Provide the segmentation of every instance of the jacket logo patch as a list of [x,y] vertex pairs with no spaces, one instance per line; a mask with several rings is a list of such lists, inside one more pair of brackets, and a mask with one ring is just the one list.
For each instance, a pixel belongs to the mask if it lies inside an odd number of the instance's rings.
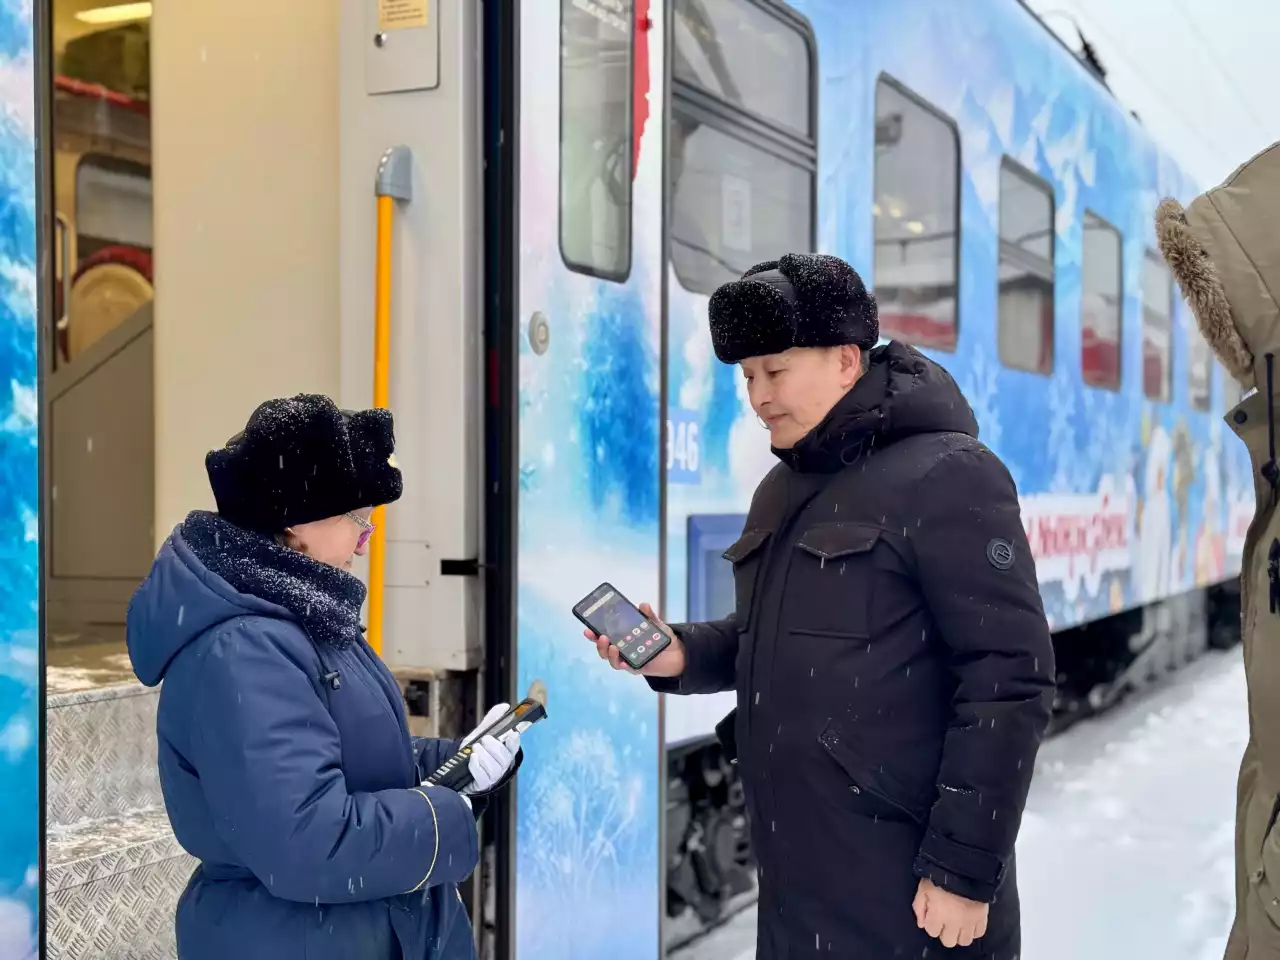
[[994,538],[987,544],[986,551],[987,558],[991,565],[999,570],[1008,570],[1014,565],[1014,549],[1010,542],[1001,538]]

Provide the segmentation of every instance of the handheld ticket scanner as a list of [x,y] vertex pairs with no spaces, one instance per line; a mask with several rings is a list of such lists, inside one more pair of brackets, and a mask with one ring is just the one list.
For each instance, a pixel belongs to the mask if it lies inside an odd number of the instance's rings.
[[533,725],[546,717],[546,684],[537,679],[530,687],[528,695],[486,728],[476,731],[469,742],[451,757],[426,779],[426,783],[459,791],[474,781],[469,768],[469,760],[475,742],[485,736],[501,737],[513,729],[522,734]]

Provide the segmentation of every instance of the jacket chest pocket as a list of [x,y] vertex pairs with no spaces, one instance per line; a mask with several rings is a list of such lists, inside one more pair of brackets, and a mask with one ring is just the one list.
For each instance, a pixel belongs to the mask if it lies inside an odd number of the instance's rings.
[[771,531],[756,529],[744,531],[741,537],[722,554],[723,559],[728,560],[733,567],[735,598],[735,618],[738,629],[744,631],[749,628],[757,585],[762,572],[765,547],[771,535]]
[[870,612],[874,573],[871,555],[880,537],[880,530],[873,526],[849,523],[824,523],[808,528],[798,540],[788,579],[784,629],[793,634],[863,639],[871,637]]

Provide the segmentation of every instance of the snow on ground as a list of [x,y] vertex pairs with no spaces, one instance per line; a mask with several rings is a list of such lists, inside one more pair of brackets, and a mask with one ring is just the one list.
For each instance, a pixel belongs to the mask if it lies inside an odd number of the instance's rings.
[[[1235,776],[1247,736],[1244,676],[1239,647],[1226,653],[1210,653],[1151,692],[1133,698],[1101,718],[1082,723],[1043,745],[1018,844],[1018,876],[1023,908],[1024,956],[1027,960],[1130,960],[1139,956],[1167,960],[1220,960],[1233,910],[1233,827]],[[672,955],[671,960],[753,960],[755,915],[754,907],[702,940]]]

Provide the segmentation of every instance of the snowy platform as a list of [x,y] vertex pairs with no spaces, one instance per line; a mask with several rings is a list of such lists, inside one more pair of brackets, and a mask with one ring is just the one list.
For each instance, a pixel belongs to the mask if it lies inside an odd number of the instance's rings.
[[[1233,821],[1236,772],[1247,737],[1245,685],[1239,646],[1230,652],[1207,654],[1156,688],[1101,717],[1081,723],[1043,746],[1018,845],[1018,870],[1023,912],[1024,956],[1033,960],[1131,960],[1136,957],[1158,957],[1162,960],[1220,960],[1233,913]],[[672,955],[671,960],[751,960],[754,956],[754,907],[699,942]]]

